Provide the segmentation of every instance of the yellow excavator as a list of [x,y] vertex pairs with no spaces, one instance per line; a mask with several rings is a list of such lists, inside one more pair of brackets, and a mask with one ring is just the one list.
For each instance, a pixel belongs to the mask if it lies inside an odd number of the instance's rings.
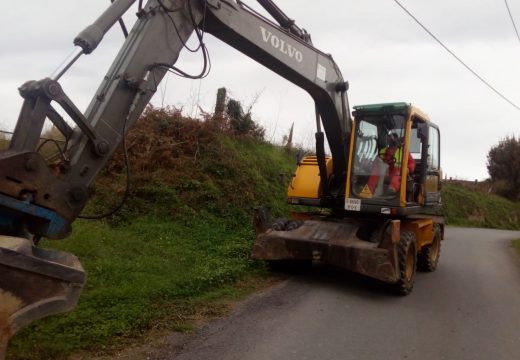
[[412,290],[416,267],[431,272],[437,267],[444,230],[440,186],[441,175],[440,164],[440,136],[438,128],[418,108],[406,103],[389,103],[354,107],[349,155],[344,178],[339,181],[344,188],[332,192],[334,157],[307,156],[301,159],[288,189],[288,203],[295,205],[317,206],[328,209],[315,212],[293,212],[290,219],[279,219],[273,222],[265,209],[258,210],[255,217],[257,236],[252,257],[269,261],[277,269],[284,265],[308,263],[313,260],[320,260],[392,284],[396,291],[406,295]]
[[[355,107],[352,116],[347,97],[348,86],[332,56],[316,49],[308,32],[298,26],[270,0],[256,0],[272,18],[265,17],[240,0],[119,0],[115,0],[95,21],[76,36],[72,53],[54,73],[42,80],[26,82],[18,89],[24,101],[8,150],[0,151],[0,359],[4,357],[9,338],[23,327],[40,318],[74,308],[87,276],[75,255],[36,247],[40,238],[60,239],[69,236],[73,222],[80,214],[88,199],[88,187],[110,158],[147,105],[167,72],[194,79],[203,77],[209,68],[208,52],[203,41],[204,32],[210,33],[306,91],[314,99],[317,129],[315,155],[298,158],[298,167],[289,185],[288,200],[290,204],[319,208],[315,211],[293,213],[289,219],[271,220],[267,210],[258,210],[254,216],[257,235],[253,251],[253,258],[267,260],[271,265],[318,260],[354,271],[389,283],[400,293],[408,294],[412,289],[416,266],[431,272],[437,266],[444,229],[440,191],[440,137],[438,129],[421,111],[407,103],[376,104]],[[85,112],[81,112],[60,85],[59,80],[82,56],[93,52],[111,27],[135,4],[138,5],[136,22]],[[51,167],[38,152],[39,141],[45,121],[51,121],[67,141],[61,150],[63,161]],[[203,71],[194,77],[174,65],[189,37],[194,34],[199,41],[203,62]],[[325,137],[330,149],[330,157],[325,150]]]

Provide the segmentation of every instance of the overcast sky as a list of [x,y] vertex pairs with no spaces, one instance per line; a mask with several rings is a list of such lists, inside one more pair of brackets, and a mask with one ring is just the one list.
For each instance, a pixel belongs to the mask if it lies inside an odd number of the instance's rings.
[[[277,4],[300,26],[310,31],[316,48],[333,55],[350,87],[350,105],[402,101],[410,102],[422,108],[441,129],[442,147],[442,167],[448,176],[471,180],[487,178],[486,156],[491,146],[507,135],[520,135],[520,112],[491,91],[458,63],[401,10],[393,0],[323,0],[276,0]],[[315,128],[313,101],[305,92],[215,38],[207,36],[206,41],[212,61],[212,72],[205,80],[184,80],[169,74],[152,101],[154,105],[172,105],[183,108],[185,115],[197,116],[199,103],[204,110],[213,111],[216,89],[225,85],[231,96],[253,107],[254,118],[266,128],[268,140],[279,142],[295,121],[296,143],[312,148]],[[109,0],[26,0],[10,2],[2,11],[0,43],[0,102],[2,106],[0,129],[13,130],[22,103],[17,88],[27,80],[40,79],[49,75],[72,50],[72,39],[110,4]],[[464,61],[513,102],[520,105],[520,42],[516,35],[503,0],[451,0],[423,1],[401,0],[403,4]],[[81,109],[85,109],[123,41],[121,30],[116,25],[94,54],[83,57],[61,80],[64,89]],[[202,63],[201,57],[182,53],[178,65],[189,72],[197,73]],[[509,0],[509,5],[518,27],[520,27],[520,0]],[[129,27],[134,21],[133,8],[125,19]],[[247,0],[249,5],[259,8],[253,0]]]

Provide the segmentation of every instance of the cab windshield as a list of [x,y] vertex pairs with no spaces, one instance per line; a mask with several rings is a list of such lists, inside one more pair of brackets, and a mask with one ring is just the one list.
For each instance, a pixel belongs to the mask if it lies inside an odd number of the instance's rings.
[[401,170],[405,133],[405,119],[404,115],[379,114],[377,115],[363,115],[356,117],[356,128],[352,167],[351,192],[354,196],[361,198],[370,198],[391,199],[396,197],[400,190],[401,176]]

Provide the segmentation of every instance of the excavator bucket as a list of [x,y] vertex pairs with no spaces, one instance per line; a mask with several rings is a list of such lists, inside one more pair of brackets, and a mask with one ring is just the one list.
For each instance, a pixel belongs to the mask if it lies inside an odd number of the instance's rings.
[[77,257],[67,253],[44,249],[33,246],[32,242],[24,238],[0,236],[0,360],[4,359],[7,346],[9,339],[22,328],[36,320],[50,315],[67,311],[74,308],[86,279],[85,273]]
[[389,283],[395,283],[399,278],[399,273],[397,261],[397,245],[399,241],[400,221],[380,221],[356,219],[331,219],[319,216],[314,216],[304,220],[288,221],[285,227],[278,224],[272,225],[264,209],[258,209],[255,214],[255,225],[257,236],[253,249],[252,257],[259,260],[273,261],[298,260],[317,260],[374,278]]

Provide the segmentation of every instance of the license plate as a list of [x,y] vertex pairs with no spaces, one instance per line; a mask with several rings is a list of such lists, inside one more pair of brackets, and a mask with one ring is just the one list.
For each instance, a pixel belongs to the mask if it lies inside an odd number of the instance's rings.
[[349,198],[345,199],[345,210],[350,211],[360,211],[361,209],[361,199],[358,199]]

